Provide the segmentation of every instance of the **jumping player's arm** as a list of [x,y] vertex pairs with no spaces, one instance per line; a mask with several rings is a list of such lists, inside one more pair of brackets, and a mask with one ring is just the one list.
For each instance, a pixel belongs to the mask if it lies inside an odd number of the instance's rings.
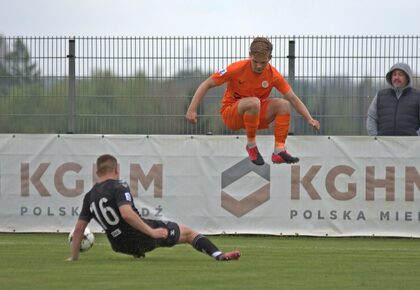
[[209,89],[214,87],[218,85],[215,82],[212,77],[209,77],[199,85],[193,97],[188,109],[186,113],[186,117],[187,121],[193,124],[197,123],[197,108],[199,104]]
[[307,121],[309,125],[318,130],[320,129],[320,123],[312,117],[309,111],[302,101],[300,99],[294,92],[291,88],[284,96],[284,98],[290,102],[297,112],[303,116]]
[[142,220],[139,216],[132,208],[130,204],[123,204],[119,206],[119,210],[123,219],[131,226],[135,229],[155,239],[166,239],[168,234],[168,233],[167,229],[163,228],[158,228],[154,229],[152,228]]
[[78,219],[74,229],[72,241],[71,245],[71,256],[66,260],[69,261],[74,261],[78,260],[80,251],[80,244],[83,238],[84,233],[85,229],[88,224],[88,222],[82,219]]

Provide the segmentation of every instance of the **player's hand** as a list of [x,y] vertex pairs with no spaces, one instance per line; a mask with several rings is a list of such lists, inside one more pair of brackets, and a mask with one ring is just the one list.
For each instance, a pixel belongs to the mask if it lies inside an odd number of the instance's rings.
[[186,118],[189,123],[196,124],[197,122],[197,112],[193,110],[188,110],[186,114]]
[[157,228],[153,230],[153,235],[152,237],[156,239],[166,239],[168,236],[168,230],[165,228]]
[[312,127],[317,130],[320,130],[320,125],[319,121],[315,120],[316,119],[312,119],[308,121],[308,124]]

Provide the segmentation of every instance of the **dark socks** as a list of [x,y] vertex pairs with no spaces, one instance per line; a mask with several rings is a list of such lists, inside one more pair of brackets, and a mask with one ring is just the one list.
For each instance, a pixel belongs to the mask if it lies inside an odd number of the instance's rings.
[[204,253],[215,258],[223,253],[209,240],[209,239],[204,236],[200,234],[193,239],[192,246],[199,251]]

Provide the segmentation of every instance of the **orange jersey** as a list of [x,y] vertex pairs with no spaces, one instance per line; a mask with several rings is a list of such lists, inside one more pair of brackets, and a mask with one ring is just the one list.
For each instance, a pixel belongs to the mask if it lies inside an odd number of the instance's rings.
[[290,91],[290,86],[281,74],[270,64],[267,65],[262,73],[253,73],[251,66],[251,59],[243,60],[231,64],[225,69],[219,71],[213,74],[212,78],[217,85],[220,85],[227,82],[227,87],[222,102],[221,112],[228,106],[240,99],[246,97],[257,97],[262,101],[266,100],[269,96],[272,89],[274,87],[284,95]]

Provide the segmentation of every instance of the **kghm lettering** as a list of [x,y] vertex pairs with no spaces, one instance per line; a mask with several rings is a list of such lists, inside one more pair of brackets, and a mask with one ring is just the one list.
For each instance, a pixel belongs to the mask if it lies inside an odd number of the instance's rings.
[[[51,168],[51,163],[40,163],[37,167],[28,163],[21,163],[20,170],[21,191],[20,195],[27,198],[30,194],[30,184],[40,196],[45,197],[52,196],[51,192],[56,192],[65,197],[76,197],[82,195],[85,191],[85,183],[89,181],[83,179],[86,175],[81,172],[83,168],[80,164],[72,162],[67,162],[60,165],[56,168]],[[140,190],[139,183],[145,191],[153,184],[153,194],[155,198],[163,198],[163,164],[153,164],[148,172],[145,172],[139,164],[129,164],[130,185],[132,196],[137,197]],[[45,174],[53,176],[54,188],[50,188],[44,183],[43,178]],[[90,175],[92,184],[96,183],[96,165],[93,164]],[[64,181],[69,174],[74,175],[74,182]]]
[[[311,200],[321,200],[323,196],[319,193],[326,193],[335,200],[344,201],[352,200],[362,193],[365,201],[373,201],[377,199],[379,194],[382,194],[379,198],[390,202],[395,201],[396,191],[395,185],[396,183],[396,168],[393,166],[388,166],[384,168],[385,173],[379,176],[376,166],[366,166],[362,172],[356,172],[356,169],[348,165],[339,165],[332,168],[323,176],[319,173],[322,169],[322,165],[314,165],[309,168],[303,176],[300,165],[294,165],[291,169],[291,200],[301,200],[301,189],[303,188]],[[404,188],[398,190],[405,192],[403,197],[405,201],[414,201],[414,196],[415,188],[420,191],[420,175],[416,168],[412,166],[408,166],[404,168],[404,174],[400,173],[404,178]],[[354,174],[364,174],[364,183],[360,184],[353,182],[351,178]],[[316,188],[312,181],[317,180],[321,178],[325,187],[320,188]],[[337,180],[340,176],[343,184],[343,179],[348,181],[339,190],[337,187]],[[384,193],[377,193],[375,189],[381,189]]]

